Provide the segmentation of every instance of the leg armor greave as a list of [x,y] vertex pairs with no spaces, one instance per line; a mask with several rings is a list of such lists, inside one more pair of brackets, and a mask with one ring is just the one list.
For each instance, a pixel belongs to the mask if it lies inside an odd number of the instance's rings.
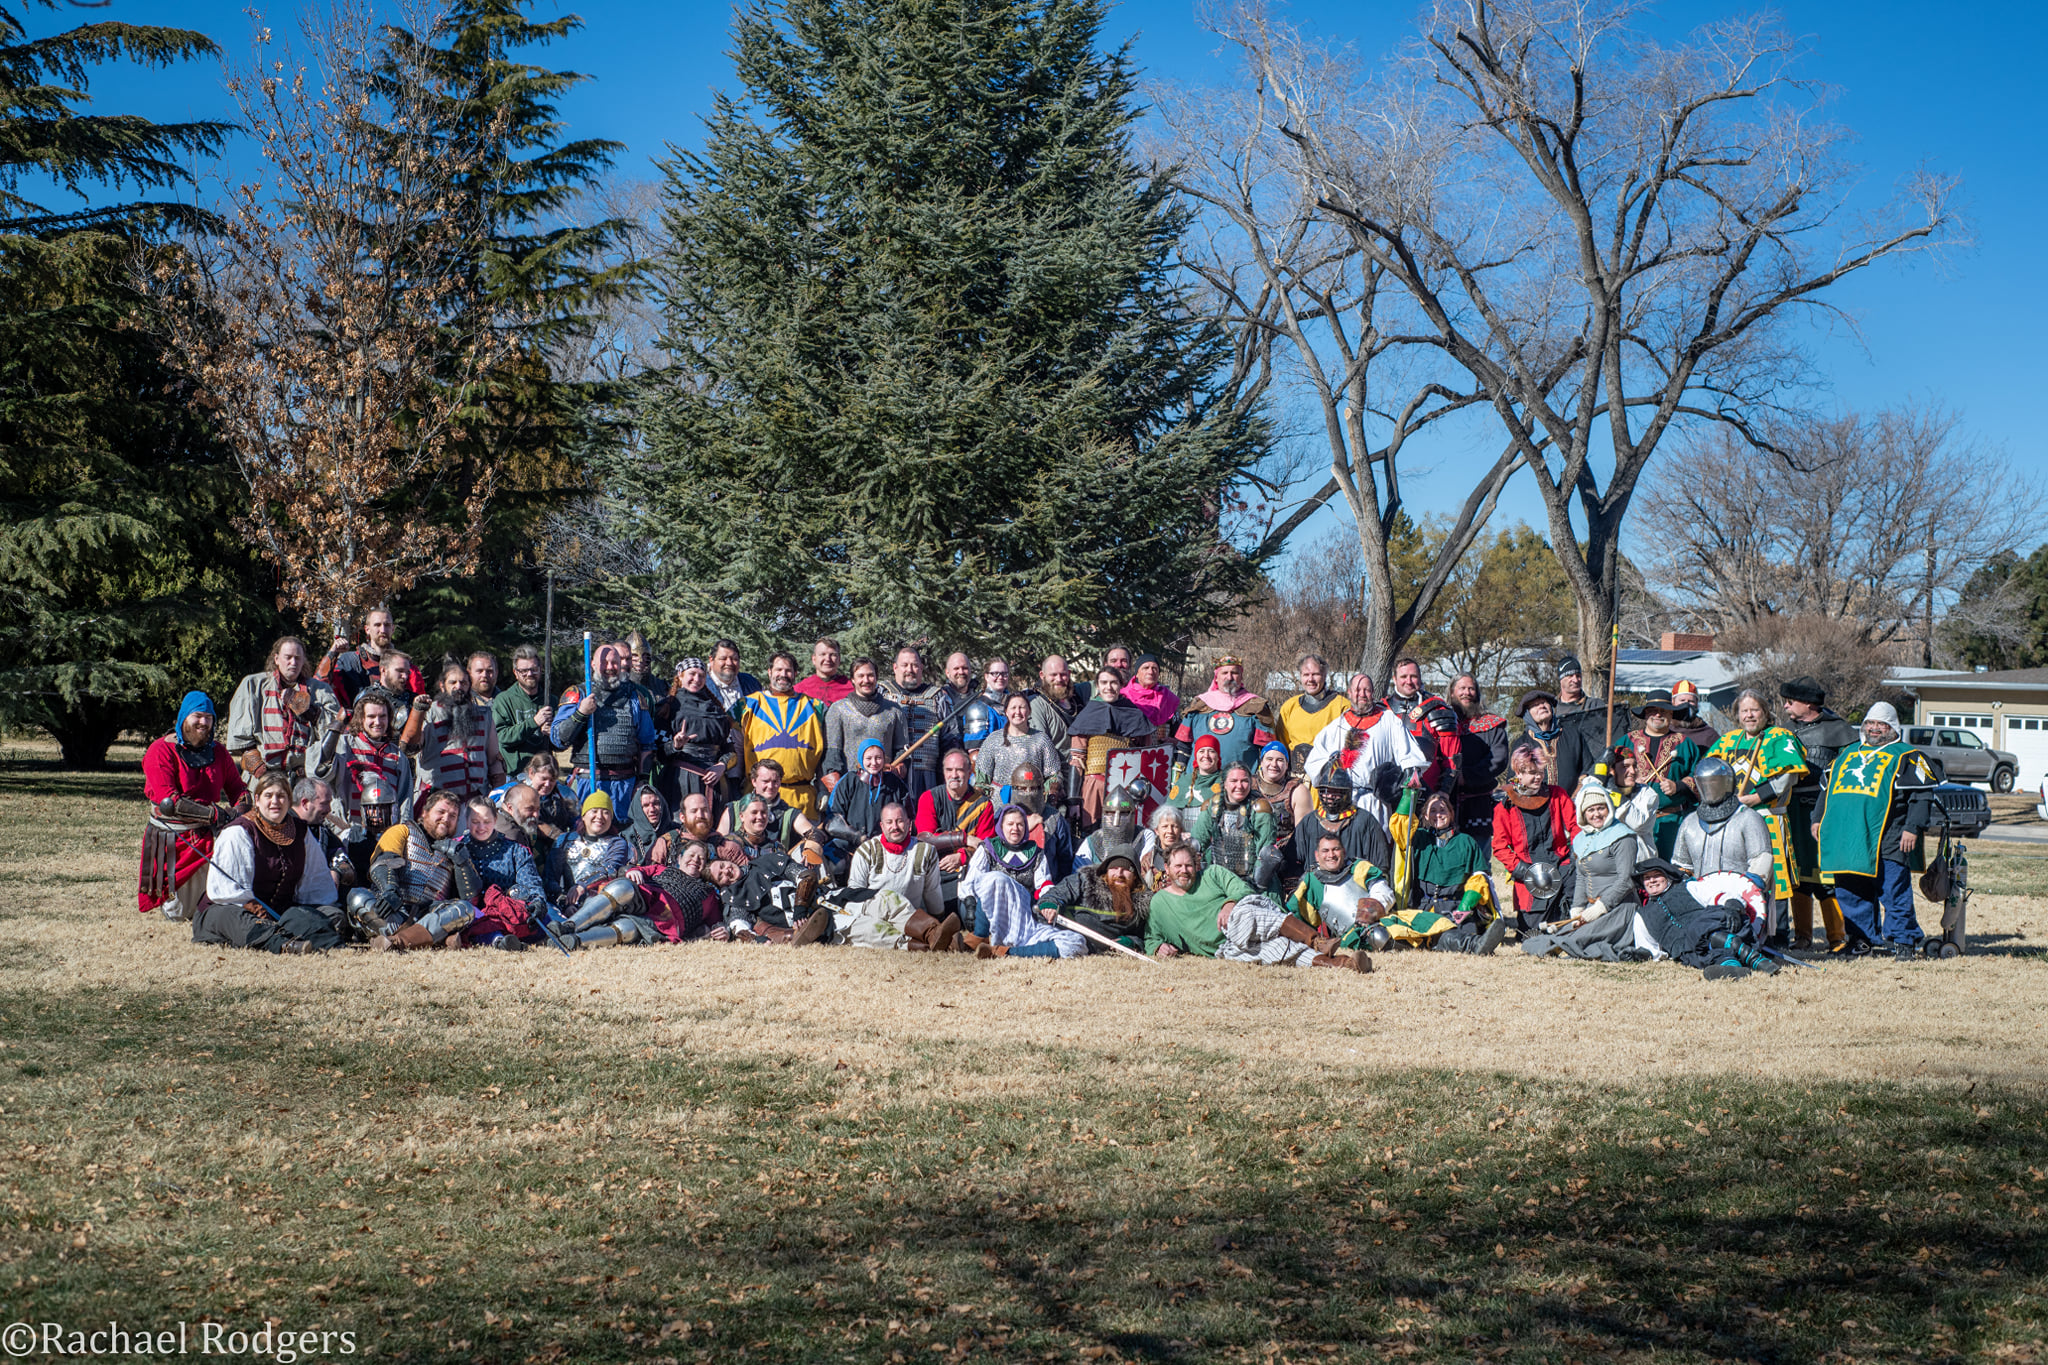
[[434,942],[439,944],[451,934],[458,933],[474,922],[478,913],[475,905],[463,900],[448,900],[440,903],[420,919],[420,923],[427,928]]

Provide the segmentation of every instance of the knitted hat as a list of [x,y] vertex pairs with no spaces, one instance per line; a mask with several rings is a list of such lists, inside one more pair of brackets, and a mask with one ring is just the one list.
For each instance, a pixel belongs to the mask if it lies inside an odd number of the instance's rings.
[[609,813],[614,811],[614,803],[608,794],[602,790],[595,790],[583,800],[579,809],[579,814],[586,814],[595,809],[601,809]]
[[1575,656],[1567,655],[1562,658],[1558,665],[1558,675],[1561,681],[1564,677],[1573,676],[1582,676],[1583,671],[1580,662]]

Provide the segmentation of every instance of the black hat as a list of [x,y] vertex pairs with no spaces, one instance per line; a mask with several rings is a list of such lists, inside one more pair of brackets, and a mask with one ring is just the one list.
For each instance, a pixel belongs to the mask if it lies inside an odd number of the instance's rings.
[[1667,689],[1658,689],[1649,693],[1642,704],[1633,709],[1633,714],[1639,719],[1645,718],[1647,711],[1653,708],[1663,710],[1675,716],[1682,709],[1674,703],[1671,692]]
[[1115,844],[1104,849],[1099,865],[1105,871],[1113,862],[1122,861],[1134,872],[1138,869],[1138,858],[1136,849],[1128,844]]
[[1516,713],[1518,717],[1526,716],[1528,709],[1539,701],[1548,702],[1554,709],[1559,700],[1552,692],[1538,688],[1525,692],[1518,704]]
[[1824,705],[1826,690],[1811,676],[1802,676],[1780,683],[1779,696],[1783,699],[1796,701],[1815,706]]
[[1558,666],[1558,675],[1560,680],[1567,676],[1581,676],[1583,671],[1579,661],[1575,656],[1567,655],[1560,660]]
[[1639,880],[1650,872],[1661,872],[1675,883],[1684,881],[1687,877],[1684,871],[1662,857],[1651,857],[1646,859],[1640,859],[1635,863],[1632,875],[1633,879]]

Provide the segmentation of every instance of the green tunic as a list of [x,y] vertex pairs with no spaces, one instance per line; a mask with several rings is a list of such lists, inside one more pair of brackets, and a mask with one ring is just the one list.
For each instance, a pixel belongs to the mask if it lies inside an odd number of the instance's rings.
[[1217,921],[1223,906],[1256,893],[1246,881],[1223,867],[1207,866],[1193,888],[1186,893],[1168,890],[1154,892],[1150,901],[1144,947],[1149,954],[1165,942],[1199,956],[1214,957],[1225,939]]
[[538,707],[538,699],[530,697],[516,682],[497,693],[491,704],[491,717],[508,772],[516,776],[528,760],[541,753],[553,753],[554,747],[548,735],[534,723]]

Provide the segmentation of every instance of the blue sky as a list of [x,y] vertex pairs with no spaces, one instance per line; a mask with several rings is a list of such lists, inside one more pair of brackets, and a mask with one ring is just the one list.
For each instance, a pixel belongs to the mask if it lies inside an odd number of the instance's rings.
[[[1882,198],[1896,181],[1923,164],[1961,177],[1974,243],[1943,261],[1882,265],[1841,287],[1834,297],[1857,317],[1861,333],[1813,336],[1828,402],[1843,408],[1872,408],[1910,398],[1930,398],[1960,410],[1968,433],[2032,476],[2048,479],[2048,447],[2033,405],[2047,353],[2040,321],[2048,312],[2048,254],[2037,249],[2048,214],[2048,150],[2040,129],[2038,55],[2048,44],[2048,6],[2004,2],[1946,9],[1891,0],[1796,0],[1777,9],[1785,26],[1810,45],[1802,73],[1836,88],[1835,119],[1858,133],[1863,198]],[[564,102],[573,135],[610,137],[629,144],[620,171],[650,178],[667,144],[695,145],[714,90],[733,84],[726,49],[729,5],[643,0],[534,1],[533,15],[582,14],[584,30],[532,60],[594,76]],[[1131,41],[1144,74],[1182,84],[1217,84],[1230,76],[1213,38],[1198,28],[1193,0],[1125,0],[1111,11],[1106,38]],[[161,119],[229,116],[217,69],[197,64],[169,73],[105,66],[94,83],[95,104],[101,112],[135,112]],[[1299,25],[1377,56],[1411,33],[1415,7],[1299,0],[1287,11]],[[250,26],[242,0],[115,0],[89,17],[186,25],[210,33],[235,61],[247,60]],[[1409,476],[1409,500],[1426,512],[1461,496],[1462,443],[1447,442],[1430,477]],[[1669,2],[1657,12],[1656,27],[1671,31],[1736,9]],[[1524,476],[1505,501],[1497,525],[1521,518],[1541,525],[1540,507]],[[281,31],[294,24],[297,7],[266,10],[266,20]],[[33,9],[33,32],[46,32],[52,17]],[[249,160],[245,142],[233,160]]]

